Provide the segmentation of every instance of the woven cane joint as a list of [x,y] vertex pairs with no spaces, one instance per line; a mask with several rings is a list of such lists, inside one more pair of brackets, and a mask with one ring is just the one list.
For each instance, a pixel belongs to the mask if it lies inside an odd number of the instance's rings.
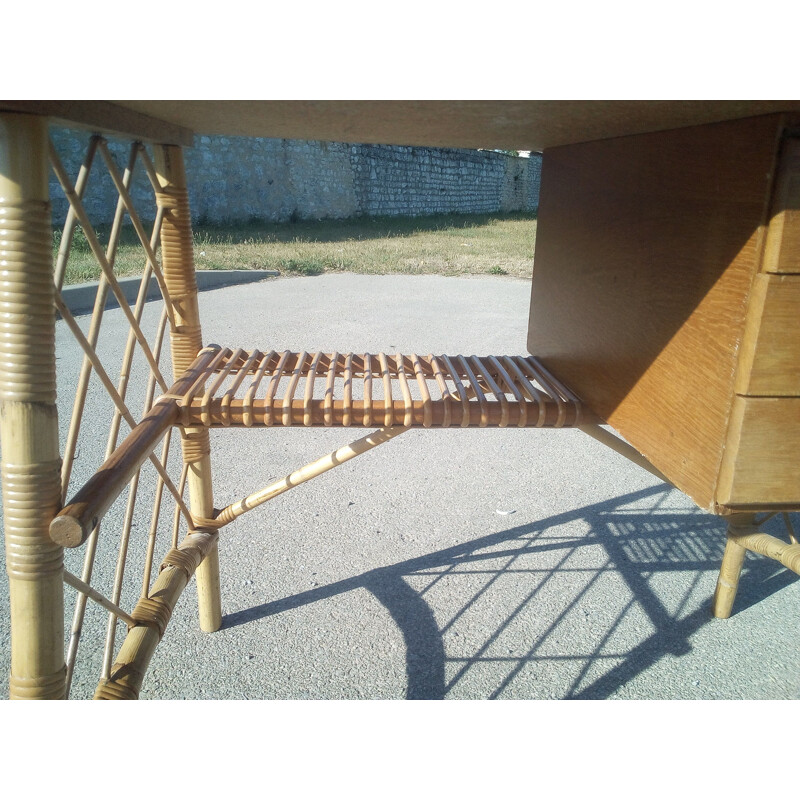
[[172,610],[167,602],[160,598],[156,597],[152,598],[143,598],[139,600],[131,615],[138,625],[155,628],[159,634],[159,638],[163,638],[164,633],[172,614]]
[[174,548],[167,553],[161,564],[160,571],[168,567],[174,567],[183,571],[188,581],[192,576],[202,560],[202,555],[196,548],[188,549],[180,549]]

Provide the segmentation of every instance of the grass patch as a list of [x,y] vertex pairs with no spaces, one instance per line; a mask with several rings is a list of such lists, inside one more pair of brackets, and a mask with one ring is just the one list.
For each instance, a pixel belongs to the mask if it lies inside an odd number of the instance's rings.
[[[342,220],[302,221],[280,223],[258,222],[223,226],[205,224],[194,226],[195,262],[198,269],[271,269],[289,275],[316,275],[326,272],[352,272],[366,274],[437,274],[448,275],[487,274],[531,278],[536,228],[536,214],[521,213],[486,215],[443,215],[420,217],[367,217]],[[67,272],[67,284],[97,280],[100,273],[81,230],[77,231]],[[120,275],[140,275],[145,263],[144,253],[131,227],[125,226],[115,260],[115,272]],[[101,244],[106,245],[109,228],[99,227],[97,232]],[[60,231],[54,235],[54,254],[58,249]]]

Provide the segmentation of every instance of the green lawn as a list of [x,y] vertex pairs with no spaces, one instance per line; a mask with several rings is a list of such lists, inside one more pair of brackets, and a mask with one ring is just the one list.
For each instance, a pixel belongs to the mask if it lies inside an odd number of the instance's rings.
[[[537,218],[532,212],[488,215],[443,215],[424,217],[386,217],[276,223],[258,222],[226,226],[199,224],[194,227],[195,262],[198,269],[275,269],[283,274],[312,275],[327,272],[354,272],[366,274],[418,274],[431,273],[445,275],[492,274],[531,278]],[[98,280],[100,271],[81,230],[74,238],[66,279],[67,284]],[[140,274],[144,265],[144,255],[132,228],[125,226],[115,262],[115,272],[120,275]],[[100,242],[105,246],[109,230],[97,229]],[[61,232],[56,232],[54,238],[56,251]]]

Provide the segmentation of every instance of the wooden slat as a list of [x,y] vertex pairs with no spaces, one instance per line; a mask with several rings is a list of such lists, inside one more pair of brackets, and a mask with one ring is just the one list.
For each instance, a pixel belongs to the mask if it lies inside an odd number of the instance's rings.
[[539,410],[539,418],[537,422],[537,428],[543,424],[544,418],[545,401],[543,395],[525,376],[517,363],[513,358],[507,356],[502,359],[511,372],[526,398],[537,403]]
[[330,359],[325,396],[325,424],[329,426],[333,424],[332,412],[334,399],[336,374],[339,355],[334,351]]
[[[260,363],[257,371],[253,378],[245,396],[245,424],[249,427],[255,424],[255,418],[253,410],[253,403],[260,384],[271,362],[277,355],[273,349],[264,357]],[[228,407],[230,407],[231,400],[228,400]]]
[[284,351],[281,356],[277,365],[271,377],[267,388],[264,423],[268,426],[273,425],[274,421],[272,405],[279,384],[286,370],[289,360],[292,355],[289,351]]
[[464,356],[458,355],[456,359],[468,380],[472,391],[477,398],[481,413],[481,422],[480,427],[486,427],[489,421],[488,410],[488,403],[476,377]]
[[372,360],[370,354],[364,354],[364,416],[363,423],[365,427],[369,427],[372,422]]
[[414,403],[413,403],[406,375],[403,355],[398,353],[395,358],[396,372],[404,403],[403,425],[408,426],[412,424]]
[[380,365],[384,391],[384,427],[390,427],[393,423],[392,382],[387,358],[384,353],[379,353],[378,357]]
[[492,377],[489,371],[478,357],[473,355],[469,360],[474,368],[476,377],[483,377],[491,392],[493,392],[497,400],[500,404],[501,412],[500,427],[505,427],[508,425],[509,413],[509,405],[504,393],[500,389]]
[[240,348],[233,353],[228,359],[223,369],[219,372],[206,391],[201,402],[201,417],[205,426],[209,426],[208,417],[208,406],[211,399],[219,390],[239,359],[242,355],[244,351]]
[[223,418],[225,418],[226,409],[228,409],[232,400],[245,378],[250,374],[256,363],[262,359],[264,354],[256,350],[250,354],[240,370],[238,370],[233,382],[225,394],[222,399]]
[[426,383],[424,371],[421,360],[418,355],[414,354],[411,357],[412,363],[422,399],[423,413],[423,426],[427,428],[431,426],[432,422],[432,402],[429,390]]
[[451,396],[445,380],[443,372],[438,360],[433,355],[429,355],[428,358],[432,366],[434,376],[441,392],[441,402],[443,405],[443,425],[448,428],[452,419],[450,406],[451,402]]
[[352,363],[353,359],[352,352],[346,356],[343,376],[344,408],[343,425],[348,428],[352,423],[351,411],[352,405],[352,390],[353,372]]
[[318,367],[323,353],[317,352],[313,357],[306,383],[304,398],[304,426],[311,426],[311,404],[313,399],[314,383]]
[[42,115],[67,122],[70,126],[86,128],[96,132],[105,131],[125,134],[129,137],[154,143],[180,145],[188,147],[193,146],[194,136],[192,131],[180,125],[149,114],[143,114],[119,104],[107,101],[63,100],[37,100],[33,101],[3,100],[0,104],[0,109],[25,113]]
[[461,423],[462,427],[467,427],[469,418],[468,409],[468,400],[466,391],[452,362],[449,356],[443,355],[440,357],[445,364],[449,373],[449,377],[453,382],[456,388],[461,405]]
[[283,425],[291,425],[291,410],[295,392],[298,385],[302,370],[306,362],[308,355],[305,351],[298,358],[290,380],[285,393],[282,406],[283,410]]
[[511,393],[523,412],[518,423],[518,427],[525,427],[527,423],[527,414],[526,407],[523,401],[523,397],[511,376],[495,356],[489,356],[488,360],[495,368],[503,384],[508,388],[505,390]]

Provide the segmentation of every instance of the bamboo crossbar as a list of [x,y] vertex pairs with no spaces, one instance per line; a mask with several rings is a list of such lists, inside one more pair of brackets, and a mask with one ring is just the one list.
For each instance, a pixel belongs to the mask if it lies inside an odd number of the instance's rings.
[[750,531],[740,533],[732,528],[729,532],[729,538],[742,548],[767,557],[778,562],[795,573],[800,574],[800,544],[785,542],[778,538],[762,532]]
[[94,589],[89,585],[66,570],[63,573],[64,582],[93,600],[114,615],[122,620],[130,627],[135,626],[136,620],[116,604]]
[[[154,459],[153,450],[169,429],[177,422],[179,410],[177,404],[167,396],[163,396],[153,406],[139,424],[135,426],[123,443],[56,516],[50,524],[50,538],[62,547],[76,547],[84,543],[102,516],[110,507],[136,472],[147,458]],[[176,383],[173,388],[175,392],[180,393],[196,382],[196,373],[202,373],[209,362],[213,362],[217,352],[212,348],[207,348],[201,352],[194,364]],[[178,500],[179,494],[167,477],[160,463],[155,459],[154,463],[165,484],[173,489]],[[186,509],[187,518],[191,525],[191,517]]]
[[178,547],[170,550],[161,565],[161,570],[147,597],[141,599],[131,615],[135,624],[129,631],[107,678],[101,679],[95,694],[95,699],[137,699],[147,667],[170,619],[180,595],[199,566],[213,551],[216,546],[218,535],[216,531],[197,530],[190,533]]

